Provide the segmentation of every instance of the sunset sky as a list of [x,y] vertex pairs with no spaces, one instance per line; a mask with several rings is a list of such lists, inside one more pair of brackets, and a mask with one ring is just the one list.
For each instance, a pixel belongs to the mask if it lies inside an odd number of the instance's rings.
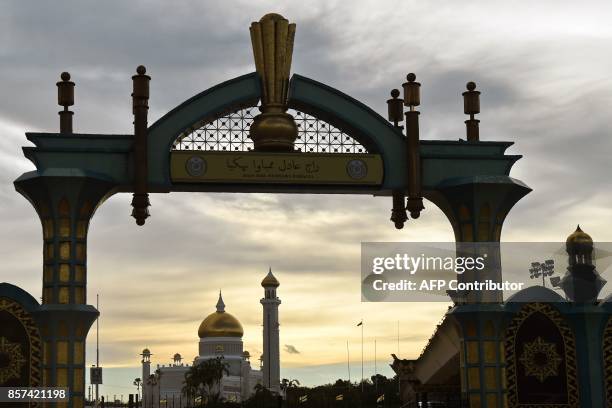
[[[509,214],[501,239],[508,241],[562,241],[579,224],[597,241],[612,241],[611,115],[612,109],[611,3],[602,1],[592,8],[573,2],[497,2],[335,1],[283,2],[224,1],[38,2],[8,1],[0,5],[0,255],[3,259],[0,280],[18,285],[39,299],[42,287],[42,237],[38,219],[28,202],[13,189],[12,180],[35,167],[22,156],[21,147],[28,145],[24,131],[58,131],[55,83],[61,71],[69,71],[76,84],[74,131],[85,133],[132,133],[131,78],[137,65],[144,64],[151,77],[150,124],[184,100],[220,82],[254,70],[248,26],[267,12],[279,12],[297,25],[292,71],[332,86],[364,102],[385,116],[389,89],[400,87],[408,72],[415,72],[421,84],[421,138],[456,140],[465,136],[461,94],[467,81],[475,80],[481,93],[481,139],[517,142],[507,153],[524,155],[511,174],[534,189]],[[227,309],[243,323],[245,348],[257,357],[261,352],[261,281],[270,266],[280,282],[281,345],[293,346],[293,352],[281,351],[282,374],[312,385],[346,378],[346,341],[350,347],[352,380],[360,377],[361,330],[355,324],[364,319],[366,375],[373,375],[375,338],[379,370],[390,362],[390,353],[397,353],[397,325],[400,321],[400,356],[416,359],[449,304],[361,303],[359,289],[360,243],[364,241],[452,241],[451,227],[440,211],[428,201],[420,219],[397,231],[389,220],[391,199],[362,196],[175,193],[151,196],[151,217],[144,228],[137,227],[130,215],[130,195],[115,195],[98,209],[90,227],[88,259],[88,303],[95,304],[96,292],[101,296],[101,365],[112,369],[106,372],[104,393],[132,393],[131,379],[140,375],[138,354],[145,347],[152,349],[154,363],[167,364],[177,351],[190,362],[197,353],[197,326],[213,309],[221,288]],[[95,331],[88,337],[88,365],[95,361]]]

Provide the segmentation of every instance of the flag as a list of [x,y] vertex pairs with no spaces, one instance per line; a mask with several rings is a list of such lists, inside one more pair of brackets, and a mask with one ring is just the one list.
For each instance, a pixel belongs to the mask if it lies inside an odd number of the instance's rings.
[[385,401],[384,400],[384,394],[382,394],[382,395],[378,397],[376,401],[377,403]]
[[363,322],[364,321],[360,321],[357,325],[358,326],[362,326]]
[[302,403],[307,401],[308,400],[308,396],[306,395],[301,396],[299,398],[299,402]]
[[340,401],[344,400],[343,399],[343,394],[340,394],[336,396],[335,399],[335,400]]

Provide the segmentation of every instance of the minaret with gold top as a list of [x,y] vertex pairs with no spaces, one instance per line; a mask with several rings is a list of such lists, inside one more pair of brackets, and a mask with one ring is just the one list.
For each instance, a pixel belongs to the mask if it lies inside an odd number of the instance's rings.
[[276,290],[280,284],[278,280],[273,275],[270,268],[269,272],[262,281],[261,284],[264,289],[264,297],[260,301],[263,307],[263,385],[272,392],[276,394],[280,394],[280,361],[279,338],[279,321],[278,308],[281,302],[276,294]]
[[254,150],[259,151],[293,151],[295,141],[297,137],[297,126],[292,116],[287,113],[287,103],[289,79],[296,26],[279,14],[271,13],[262,17],[259,22],[252,22],[250,32],[256,69],[261,81],[262,93],[260,110],[262,113],[256,116],[250,128],[250,137],[254,143]]
[[570,300],[579,303],[592,303],[598,301],[598,296],[601,290],[606,283],[606,280],[602,278],[596,269],[593,260],[594,245],[591,236],[582,230],[578,224],[575,231],[566,239],[566,251],[568,255],[568,266],[567,271],[562,280],[560,285]]

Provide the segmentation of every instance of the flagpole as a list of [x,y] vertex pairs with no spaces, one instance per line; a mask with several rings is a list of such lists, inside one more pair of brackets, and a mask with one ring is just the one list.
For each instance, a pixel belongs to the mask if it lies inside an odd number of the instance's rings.
[[[399,327],[400,329],[399,319],[397,322],[397,353],[399,359],[400,357],[400,346]],[[401,379],[399,371],[397,374],[398,380],[398,394],[400,397],[400,401],[401,399]]]
[[361,383],[362,393],[363,395],[364,387],[364,327],[363,320],[362,318],[361,331]]
[[[96,294],[96,310],[98,311],[98,315],[96,318],[96,368],[100,367],[99,366],[99,294]],[[95,384],[96,402],[97,403],[99,399],[99,384]],[[90,381],[91,383],[91,379],[90,377]]]
[[375,388],[377,392],[377,341],[375,338],[374,342],[374,346],[375,362]]
[[397,322],[397,355],[400,356],[400,345],[399,328],[399,319]]
[[351,382],[350,362],[349,344],[349,343],[347,339],[347,366],[348,374],[349,386]]

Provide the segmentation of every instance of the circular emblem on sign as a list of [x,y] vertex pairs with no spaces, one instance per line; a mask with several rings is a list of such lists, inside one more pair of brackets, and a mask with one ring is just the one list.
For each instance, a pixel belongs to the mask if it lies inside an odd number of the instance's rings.
[[350,178],[357,180],[364,179],[367,175],[368,170],[366,163],[362,160],[356,159],[348,162],[346,169],[348,174]]
[[192,156],[187,160],[185,165],[187,173],[191,176],[194,177],[202,176],[207,170],[206,165],[206,161],[198,156]]

